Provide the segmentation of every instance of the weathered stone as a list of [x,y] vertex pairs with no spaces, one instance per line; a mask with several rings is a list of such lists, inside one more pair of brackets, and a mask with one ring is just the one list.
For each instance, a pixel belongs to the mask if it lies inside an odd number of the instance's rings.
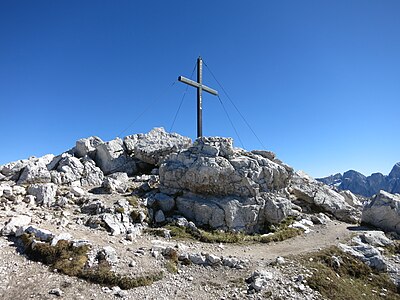
[[146,134],[137,134],[125,137],[123,141],[128,153],[133,155],[140,160],[153,165],[159,165],[164,158],[168,155],[187,148],[191,145],[191,139],[175,133],[169,133],[165,132],[164,128],[155,128]]
[[1,173],[7,178],[11,180],[18,181],[19,178],[24,168],[28,166],[46,166],[54,157],[55,156],[51,154],[47,154],[47,155],[37,158],[35,157],[31,157],[28,159],[21,160],[13,162],[0,166],[0,173]]
[[35,204],[36,197],[32,195],[26,195],[23,200],[23,202],[24,202],[31,205]]
[[376,247],[383,247],[394,244],[393,243],[393,241],[386,237],[383,231],[369,231],[360,235],[360,238],[362,242]]
[[18,228],[24,226],[28,225],[31,221],[31,217],[30,216],[22,215],[18,215],[20,216],[13,217],[9,220],[1,230],[1,234],[4,235],[15,235],[16,232]]
[[189,254],[189,259],[193,264],[200,265],[205,265],[206,263],[206,257],[200,254]]
[[118,258],[116,250],[113,247],[109,246],[104,246],[97,254],[97,258],[100,260],[104,260],[108,262],[110,265],[114,265],[117,264],[119,259]]
[[117,172],[124,172],[132,176],[137,172],[137,168],[135,160],[126,154],[122,140],[118,138],[114,139],[114,140],[101,144],[96,147],[96,154],[95,161],[102,171],[106,175]]
[[158,193],[154,195],[155,200],[155,204],[164,212],[168,212],[172,210],[175,206],[175,202],[174,198],[165,194],[161,193]]
[[50,183],[51,181],[51,176],[45,164],[29,164],[23,169],[21,174],[17,182],[19,184],[23,184],[42,183]]
[[211,265],[212,266],[218,265],[222,263],[222,262],[221,258],[215,255],[211,254],[206,254],[206,260],[207,264]]
[[76,141],[76,145],[74,151],[76,156],[79,158],[83,157],[87,155],[92,158],[94,158],[95,157],[96,147],[104,142],[99,137],[95,136],[90,136],[92,137],[85,138],[79,139],[81,140]]
[[354,195],[351,191],[347,190],[343,191],[341,191],[340,194],[341,195],[343,196],[346,202],[350,205],[354,207],[362,207],[362,202],[358,199],[356,195]]
[[241,151],[235,152],[232,146],[232,139],[226,138],[207,138],[203,137],[196,140],[192,147],[177,154],[171,154],[162,163],[159,170],[160,175],[161,191],[168,193],[174,190],[186,190],[201,195],[226,196],[252,197],[257,196],[261,192],[267,192],[285,187],[290,176],[290,172],[287,171],[285,167],[266,158],[253,153]]
[[394,195],[384,191],[380,191],[377,195],[376,194],[368,204],[364,206],[362,213],[362,221],[382,229],[386,231],[393,231],[400,234],[400,195],[396,194]]
[[264,208],[264,217],[266,221],[273,224],[277,224],[279,223],[289,216],[293,214],[292,209],[293,206],[291,202],[287,199],[282,197],[276,196],[273,197],[269,195],[270,196],[266,195],[266,200]]
[[112,235],[119,235],[126,232],[127,231],[126,228],[123,223],[119,220],[117,216],[113,215],[114,214],[105,213],[102,218],[102,219],[109,229]]
[[56,235],[52,238],[51,242],[51,246],[56,246],[58,242],[58,241],[63,240],[68,241],[72,240],[72,235],[69,233],[62,233],[57,235]]
[[12,193],[15,195],[22,195],[22,196],[26,195],[26,190],[23,186],[15,185],[12,188]]
[[57,186],[55,184],[51,183],[47,183],[45,184],[34,184],[29,186],[27,190],[27,194],[35,196],[36,200],[37,205],[42,205],[50,207],[55,201],[56,194],[57,190]]
[[13,193],[13,187],[8,184],[4,183],[0,185],[0,197],[2,196],[8,199],[12,197]]
[[97,199],[93,199],[95,200],[91,200],[81,206],[81,212],[84,213],[91,215],[94,215],[99,214],[104,212],[106,208],[104,203],[101,200]]
[[349,205],[345,200],[345,198],[327,186],[316,181],[304,173],[300,172],[296,172],[291,181],[289,190],[292,195],[294,195],[297,201],[300,206],[308,206],[312,209],[316,208],[332,214],[338,219],[346,222],[355,223],[359,221],[360,217],[360,212],[355,208]]
[[384,257],[381,254],[378,249],[370,245],[360,243],[360,244],[353,246],[343,244],[339,244],[339,248],[343,251],[359,259],[371,267],[379,271],[387,271],[387,264]]
[[[103,181],[102,186],[107,192],[112,193],[112,192],[125,193],[128,188],[127,181],[121,181],[113,178],[109,176],[106,176]],[[124,173],[122,174],[127,174],[125,173]]]
[[[41,241],[49,241],[54,238],[54,234],[51,231],[44,229],[38,227],[33,225],[30,225],[26,228],[24,228],[23,232],[35,235],[35,237]],[[20,235],[21,235],[21,233],[17,234]]]
[[91,159],[87,157],[83,157],[81,161],[84,167],[81,180],[81,185],[84,186],[99,186],[103,183],[104,175],[100,168],[96,166],[95,162]]
[[57,184],[70,184],[74,183],[80,185],[80,181],[82,177],[84,171],[84,167],[83,165],[78,158],[68,155],[67,155],[59,161],[57,168],[58,173],[59,171],[59,176],[58,180],[53,181],[53,177],[51,181]]
[[83,189],[79,187],[74,187],[74,186],[70,188],[70,192],[76,197],[81,197],[85,195],[86,193]]

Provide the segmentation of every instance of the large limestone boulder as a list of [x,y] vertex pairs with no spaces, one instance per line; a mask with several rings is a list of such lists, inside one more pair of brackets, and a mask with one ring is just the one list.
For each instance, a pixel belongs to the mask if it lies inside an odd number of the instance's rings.
[[172,153],[175,153],[190,146],[192,142],[190,138],[174,133],[168,133],[162,128],[155,128],[146,134],[137,134],[128,136],[124,138],[124,144],[127,150],[127,152],[142,161],[154,165],[159,165],[164,157]]
[[263,197],[244,198],[232,196],[218,198],[209,196],[207,197],[189,193],[176,198],[176,204],[177,210],[185,217],[193,221],[199,226],[204,226],[212,228],[233,231],[243,231],[249,233],[259,232],[263,230],[266,223],[271,223],[276,224],[292,214],[292,205],[289,200],[275,195],[263,195]]
[[364,206],[362,213],[362,222],[367,223],[382,229],[386,231],[393,231],[400,234],[400,194],[391,194],[382,190],[378,194],[374,196],[368,204]]
[[192,147],[186,150],[169,155],[162,163],[159,171],[160,175],[161,190],[168,192],[175,190],[180,191],[184,190],[201,195],[226,196],[252,197],[256,196],[261,192],[267,192],[280,189],[286,186],[293,170],[267,158],[259,155],[241,150],[235,151],[232,146],[232,139],[215,137],[211,138],[202,137],[196,140]]
[[360,219],[360,211],[347,203],[345,197],[336,192],[329,187],[315,180],[306,174],[300,171],[295,173],[291,180],[289,187],[289,191],[292,195],[299,206],[306,207],[311,210],[321,211],[330,213],[340,220],[352,223],[357,223]]
[[57,185],[56,185],[52,183],[47,183],[43,184],[33,184],[29,186],[27,190],[27,194],[30,195],[35,196],[37,204],[50,207],[51,205],[55,203],[55,199],[57,190]]
[[76,145],[74,150],[75,156],[79,158],[83,157],[87,155],[92,158],[94,158],[95,157],[96,147],[104,142],[99,137],[95,136],[92,136],[90,137],[81,139],[77,141],[76,140]]
[[106,175],[116,172],[124,172],[131,176],[137,172],[137,168],[136,161],[126,153],[123,142],[119,137],[114,140],[100,144],[96,148],[96,155],[95,160],[96,164],[102,171]]

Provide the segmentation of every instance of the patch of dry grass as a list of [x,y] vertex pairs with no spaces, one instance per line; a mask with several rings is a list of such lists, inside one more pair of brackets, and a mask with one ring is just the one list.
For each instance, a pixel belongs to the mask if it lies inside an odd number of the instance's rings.
[[[323,297],[333,300],[358,300],[367,299],[371,300],[378,299],[400,299],[397,288],[386,273],[379,273],[374,271],[370,267],[336,247],[331,247],[324,250],[303,256],[300,262],[314,272],[307,280],[308,285],[313,289],[321,293]],[[386,297],[379,296],[383,290]]]
[[58,241],[57,245],[52,247],[49,243],[39,242],[35,242],[33,235],[23,234],[21,239],[25,248],[25,254],[31,259],[35,261],[39,261],[47,265],[52,269],[56,269],[60,272],[66,275],[78,277],[86,280],[90,282],[111,286],[118,286],[123,289],[129,289],[137,287],[150,285],[155,281],[162,279],[164,273],[160,272],[135,277],[129,276],[123,276],[112,271],[110,266],[107,262],[102,261],[95,267],[88,268],[87,264],[90,247],[86,245],[74,247],[72,242],[63,240]]

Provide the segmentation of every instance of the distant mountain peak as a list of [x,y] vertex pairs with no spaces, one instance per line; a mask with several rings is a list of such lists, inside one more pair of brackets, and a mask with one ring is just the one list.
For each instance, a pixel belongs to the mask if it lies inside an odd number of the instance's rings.
[[374,173],[369,176],[366,176],[359,172],[354,170],[350,170],[343,173],[343,175],[339,173],[322,178],[317,178],[317,180],[331,186],[334,186],[342,190],[349,190],[354,193],[363,196],[370,197],[382,190],[392,193],[400,193],[400,161],[393,166],[393,167],[389,175],[384,175],[378,172]]

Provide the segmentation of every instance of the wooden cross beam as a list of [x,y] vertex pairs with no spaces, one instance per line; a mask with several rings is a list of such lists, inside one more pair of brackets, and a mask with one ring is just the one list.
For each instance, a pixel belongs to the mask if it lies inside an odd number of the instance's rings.
[[202,66],[203,62],[201,57],[200,56],[197,60],[197,82],[181,76],[178,77],[178,80],[184,83],[194,87],[197,88],[197,137],[202,137],[202,92],[203,90],[209,93],[214,95],[218,95],[217,91],[202,84]]

